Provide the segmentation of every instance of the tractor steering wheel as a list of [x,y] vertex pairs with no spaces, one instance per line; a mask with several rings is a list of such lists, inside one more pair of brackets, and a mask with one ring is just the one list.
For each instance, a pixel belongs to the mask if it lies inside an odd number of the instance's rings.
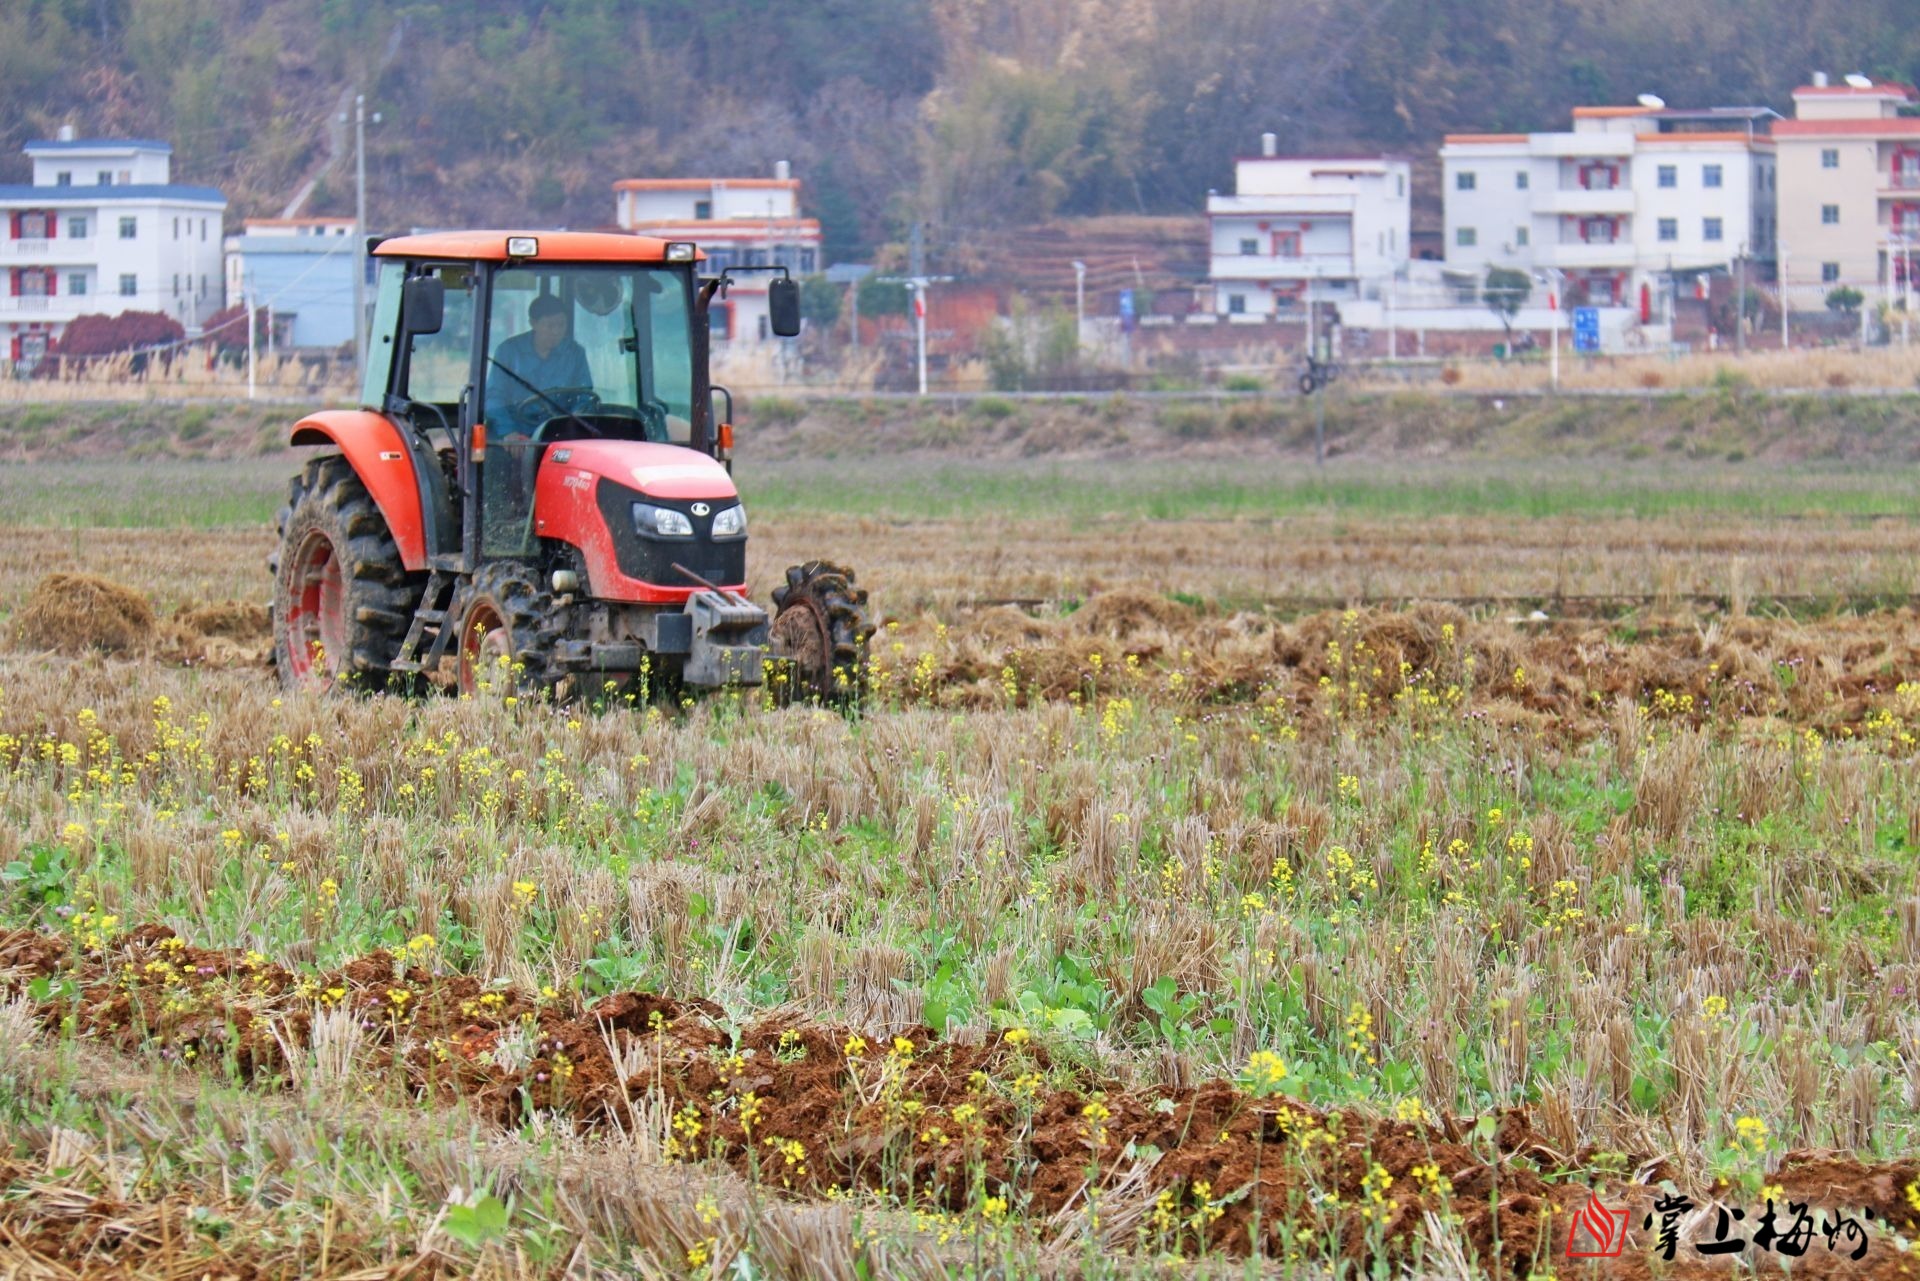
[[[593,386],[570,385],[548,389],[542,394],[529,396],[511,406],[510,413],[519,422],[542,422],[541,430],[555,418],[563,418],[568,415],[598,412],[603,405]],[[540,438],[537,430],[533,435],[536,440]]]

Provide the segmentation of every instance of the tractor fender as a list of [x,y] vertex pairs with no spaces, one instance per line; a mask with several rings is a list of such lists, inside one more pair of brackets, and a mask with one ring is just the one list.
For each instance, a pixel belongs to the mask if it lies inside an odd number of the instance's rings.
[[320,411],[301,419],[290,432],[289,443],[294,446],[327,445],[336,446],[359,477],[387,523],[405,568],[413,572],[427,569],[426,543],[420,489],[411,454],[397,425],[383,414],[361,410]]

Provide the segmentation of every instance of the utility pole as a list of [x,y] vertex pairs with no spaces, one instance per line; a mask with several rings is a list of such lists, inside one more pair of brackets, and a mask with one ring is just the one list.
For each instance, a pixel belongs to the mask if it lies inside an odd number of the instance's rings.
[[250,283],[243,293],[243,305],[245,309],[247,325],[247,376],[248,400],[254,400],[256,395],[255,314]]
[[1390,266],[1386,280],[1385,307],[1387,327],[1388,357],[1389,362],[1397,361],[1397,338],[1395,329],[1394,306],[1394,297],[1396,273]]
[[923,225],[917,221],[911,228],[909,246],[909,274],[904,277],[875,277],[882,282],[904,284],[910,288],[915,322],[917,353],[916,357],[918,393],[923,397],[928,392],[926,307],[927,285],[953,280],[952,276],[929,276],[925,274]]
[[912,224],[910,240],[910,272],[916,328],[918,394],[923,397],[927,394],[926,308],[924,269],[924,236],[922,223],[917,221]]
[[[356,94],[352,122],[355,127],[356,211],[355,237],[357,242],[353,265],[354,337],[357,369],[364,371],[367,357],[367,322],[365,300],[365,280],[367,261],[365,246],[367,235],[365,156],[365,128],[367,121],[364,94]],[[382,116],[376,112],[371,118],[376,125],[381,122]],[[338,119],[345,124],[348,117],[343,113]]]

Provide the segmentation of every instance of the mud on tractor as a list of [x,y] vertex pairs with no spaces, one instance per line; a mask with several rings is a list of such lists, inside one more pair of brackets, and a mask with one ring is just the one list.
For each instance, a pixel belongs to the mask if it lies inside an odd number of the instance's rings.
[[[360,410],[311,413],[292,427],[291,444],[323,446],[292,482],[273,559],[275,664],[288,685],[414,686],[452,660],[459,689],[469,693],[510,673],[513,687],[563,698],[618,684],[654,692],[764,683],[770,658],[793,693],[838,702],[857,695],[872,627],[852,572],[818,560],[788,569],[771,615],[746,597],[747,518],[731,476],[732,397],[708,381],[709,305],[732,278],[702,276],[696,245],[614,233],[474,232],[402,236],[369,243],[378,271]],[[798,287],[782,271],[767,284],[769,327],[783,337],[799,331]]]

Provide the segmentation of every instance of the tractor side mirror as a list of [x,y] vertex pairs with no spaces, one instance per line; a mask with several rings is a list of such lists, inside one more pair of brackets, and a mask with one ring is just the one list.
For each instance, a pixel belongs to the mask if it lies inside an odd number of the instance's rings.
[[416,276],[405,281],[402,296],[402,326],[407,336],[438,334],[444,322],[445,285],[438,276]]
[[800,290],[797,282],[788,276],[781,276],[770,282],[768,295],[769,325],[773,334],[780,337],[795,337],[801,332]]

